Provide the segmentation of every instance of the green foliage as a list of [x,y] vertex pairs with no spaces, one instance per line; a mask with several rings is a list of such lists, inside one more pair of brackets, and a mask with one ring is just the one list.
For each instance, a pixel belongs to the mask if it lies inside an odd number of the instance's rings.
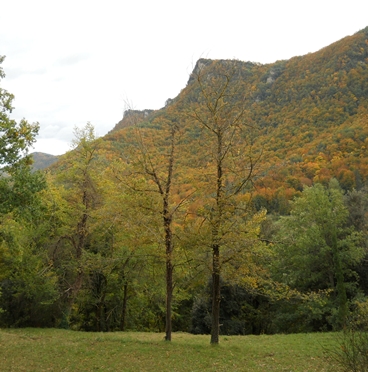
[[91,239],[93,226],[91,222],[97,210],[101,204],[101,198],[98,185],[98,173],[100,164],[97,160],[97,152],[100,141],[96,139],[93,126],[89,122],[81,129],[75,128],[75,137],[72,144],[74,150],[68,153],[61,160],[60,166],[63,167],[63,172],[57,175],[56,184],[64,201],[59,206],[63,211],[63,235],[58,237],[57,245],[53,255],[54,264],[60,279],[60,288],[64,294],[61,300],[60,305],[64,314],[64,323],[69,321],[78,323],[75,317],[78,310],[76,303],[78,295],[83,289],[90,263],[89,251],[98,250],[91,246]]
[[329,318],[333,310],[333,305],[331,302],[331,291],[324,291],[301,293],[286,287],[289,290],[281,295],[276,301],[272,301],[272,296],[269,311],[270,324],[269,329],[269,333],[298,333],[322,331],[326,331],[331,329]]
[[[43,266],[45,258],[32,238],[32,233],[35,221],[41,213],[39,192],[46,187],[45,179],[41,173],[31,173],[30,164],[30,159],[27,155],[29,146],[33,144],[39,128],[38,123],[30,124],[24,119],[18,123],[9,117],[13,109],[12,104],[13,96],[0,86],[0,246],[0,307],[3,311],[0,316],[0,323],[7,325],[22,325],[29,324],[33,325],[41,321],[40,316],[45,315],[44,311],[57,296],[55,289],[55,277],[52,272]],[[3,70],[0,66],[0,80],[6,77]],[[3,61],[5,57],[0,57],[0,65]]]
[[[28,159],[23,155],[26,155],[29,147],[34,143],[39,127],[38,123],[30,124],[25,120],[23,119],[18,123],[14,120],[10,119],[9,114],[13,111],[12,102],[15,96],[4,89],[0,87],[0,164],[5,172],[9,172],[14,167],[23,163],[27,163]],[[0,67],[0,81],[6,76],[1,66]],[[0,65],[4,61],[5,56],[0,56]]]
[[4,214],[14,210],[18,213],[29,213],[35,203],[37,203],[37,193],[44,189],[46,187],[46,183],[44,175],[38,172],[31,172],[29,166],[21,164],[23,165],[18,166],[11,170],[11,177],[0,177],[0,213]]
[[[13,111],[12,102],[15,97],[4,89],[0,87],[0,186],[0,213],[6,213],[11,211],[16,208],[25,208],[31,200],[33,195],[45,187],[42,177],[38,174],[30,174],[30,159],[27,155],[29,147],[34,143],[39,127],[38,123],[30,124],[23,119],[18,123],[14,120],[10,119],[9,115]],[[6,76],[1,66],[0,67],[0,81]],[[5,57],[0,56],[0,65]]]
[[331,180],[328,190],[319,184],[304,189],[302,195],[293,202],[290,216],[282,217],[278,223],[279,231],[275,248],[277,256],[273,269],[275,278],[291,287],[300,291],[316,291],[330,289],[334,291],[335,305],[337,309],[336,319],[331,318],[331,322],[338,327],[344,324],[348,309],[347,295],[353,296],[356,291],[355,273],[353,269],[362,259],[364,255],[364,250],[361,246],[361,235],[350,228],[346,226],[348,211],[344,203],[343,195],[336,180]]
[[53,305],[58,296],[57,287],[56,283],[57,279],[51,263],[47,260],[47,255],[43,248],[34,240],[34,230],[37,228],[32,221],[23,216],[14,220],[11,215],[5,215],[0,222],[0,234],[1,238],[0,249],[0,267],[2,274],[0,277],[0,282],[1,292],[0,303],[4,311],[0,316],[0,324],[10,326],[36,326],[43,325],[54,326]]
[[[258,335],[272,332],[272,320],[270,315],[271,305],[270,299],[265,295],[249,287],[241,286],[222,282],[220,316],[220,335],[244,335],[253,334]],[[209,283],[203,291],[196,296],[193,305],[192,312],[191,327],[190,331],[194,334],[210,334],[211,330],[211,289],[212,283]]]
[[340,366],[341,366],[343,371],[350,372],[364,372],[368,371],[368,306],[367,299],[363,302],[355,302],[356,309],[354,314],[345,328],[342,333],[337,334],[336,339],[336,345],[335,345],[326,349],[326,353]]

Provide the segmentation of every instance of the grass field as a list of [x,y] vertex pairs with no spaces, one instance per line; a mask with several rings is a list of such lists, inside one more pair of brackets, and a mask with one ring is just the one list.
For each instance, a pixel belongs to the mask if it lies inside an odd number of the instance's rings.
[[336,337],[331,333],[285,335],[237,336],[221,336],[220,345],[214,346],[209,344],[209,336],[174,333],[172,343],[164,342],[164,334],[127,332],[107,333],[86,333],[54,329],[1,329],[0,334],[0,371],[38,371],[156,371],[263,371],[304,371],[338,371],[337,366],[323,354],[325,349],[333,347]]

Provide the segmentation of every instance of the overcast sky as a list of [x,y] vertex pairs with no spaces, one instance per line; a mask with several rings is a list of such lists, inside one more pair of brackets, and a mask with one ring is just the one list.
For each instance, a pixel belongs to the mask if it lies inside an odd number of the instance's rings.
[[176,97],[185,86],[195,63],[201,57],[216,59],[236,59],[255,62],[269,63],[316,51],[368,26],[368,0],[362,0],[194,0],[105,0],[101,1],[87,0],[8,0],[0,5],[0,55],[7,56],[2,66],[6,75],[0,86],[15,95],[13,119],[26,118],[29,122],[40,122],[40,132],[34,150],[57,155],[66,152],[69,148],[75,126],[81,127],[90,121],[95,127],[98,135],[103,136],[121,120],[127,101],[134,109],[158,109],[164,106],[166,99]]

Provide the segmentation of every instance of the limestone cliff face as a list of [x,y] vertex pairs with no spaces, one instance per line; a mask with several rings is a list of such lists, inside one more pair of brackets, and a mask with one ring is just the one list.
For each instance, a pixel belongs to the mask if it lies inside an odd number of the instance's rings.
[[123,119],[118,122],[115,126],[109,133],[125,128],[132,126],[148,118],[155,110],[147,109],[141,110],[137,110],[129,109],[124,112]]
[[246,68],[250,69],[256,66],[261,66],[261,63],[251,62],[246,62],[234,59],[235,60],[227,60],[221,59],[217,60],[201,58],[197,61],[195,66],[186,85],[190,85],[196,78],[200,73],[202,71],[212,64],[216,63],[223,67],[225,71],[226,70],[231,71],[231,69],[241,70]]
[[147,118],[154,110],[149,109],[139,110],[135,110],[129,109],[125,111],[124,114],[123,118],[140,117]]

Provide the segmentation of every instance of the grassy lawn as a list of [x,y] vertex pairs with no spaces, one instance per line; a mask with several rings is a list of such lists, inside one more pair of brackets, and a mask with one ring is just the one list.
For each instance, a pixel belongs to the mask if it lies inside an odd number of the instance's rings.
[[113,333],[86,333],[54,329],[1,329],[0,334],[0,371],[38,371],[156,371],[263,371],[304,371],[339,371],[335,364],[324,355],[324,348],[333,346],[336,336],[330,333],[260,336],[222,336],[218,346],[209,345],[209,336],[174,333],[172,343],[164,342],[164,334],[152,333],[117,332]]

